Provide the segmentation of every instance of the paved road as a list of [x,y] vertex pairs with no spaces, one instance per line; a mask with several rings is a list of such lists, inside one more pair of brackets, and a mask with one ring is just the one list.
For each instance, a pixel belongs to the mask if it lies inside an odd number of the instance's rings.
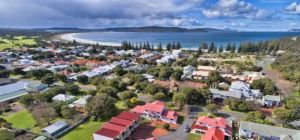
[[184,132],[184,129],[186,125],[192,126],[190,125],[193,123],[193,119],[192,119],[188,117],[186,117],[182,125],[181,125],[177,128],[175,132],[170,132],[168,135],[160,137],[160,138],[157,139],[162,140],[186,140],[189,133]]

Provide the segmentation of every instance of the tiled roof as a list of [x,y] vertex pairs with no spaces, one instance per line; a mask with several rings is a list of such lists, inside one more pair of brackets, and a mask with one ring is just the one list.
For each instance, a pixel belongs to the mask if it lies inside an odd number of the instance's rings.
[[224,140],[224,134],[222,130],[214,128],[212,128],[208,129],[208,130],[202,138],[202,140]]
[[119,125],[108,122],[104,124],[102,128],[113,130],[119,132],[120,134],[124,132],[126,129],[126,127],[124,126]]
[[124,111],[116,117],[128,120],[134,120],[138,121],[140,119],[140,115],[138,114],[133,113],[125,111]]
[[225,119],[221,117],[216,118],[212,118],[205,116],[201,116],[203,117],[199,117],[197,120],[197,123],[206,124],[213,127],[219,127],[226,128],[226,121]]
[[145,109],[144,110],[144,106],[141,106],[139,105],[137,106],[131,110],[132,112],[139,113],[144,113]]
[[109,123],[111,123],[124,126],[127,127],[131,126],[133,123],[133,121],[127,120],[121,118],[115,117],[113,117],[110,121]]
[[119,133],[120,132],[109,129],[103,128],[99,130],[94,134],[96,134],[104,136],[112,138],[116,138],[119,134]]
[[147,110],[155,112],[162,112],[164,108],[164,105],[151,103],[146,103],[144,106],[145,110]]
[[202,126],[194,124],[191,126],[191,129],[198,129],[206,131],[208,128],[206,126]]
[[164,112],[163,110],[162,116],[164,116],[169,119],[176,119],[178,117],[178,113],[174,111],[165,110]]

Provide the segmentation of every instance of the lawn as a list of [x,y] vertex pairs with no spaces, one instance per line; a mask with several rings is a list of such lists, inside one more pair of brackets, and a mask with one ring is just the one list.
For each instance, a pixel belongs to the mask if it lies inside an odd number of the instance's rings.
[[36,44],[35,39],[33,38],[26,38],[23,36],[18,36],[13,39],[8,39],[0,38],[0,50],[2,50],[8,48],[18,48],[23,45],[32,45]]
[[201,138],[201,136],[196,134],[189,134],[187,140],[200,140]]
[[99,122],[87,121],[86,123],[82,124],[73,130],[66,134],[61,137],[60,140],[92,140],[92,137],[93,133],[100,129],[100,128],[103,123],[104,122]]
[[120,110],[126,110],[127,108],[124,101],[119,101],[116,103],[116,107]]
[[29,112],[25,109],[23,110],[22,110],[18,112],[7,115],[4,115],[3,118],[9,122],[13,124],[11,125],[16,128],[23,129],[29,128],[33,128],[35,124],[35,122],[33,118]]

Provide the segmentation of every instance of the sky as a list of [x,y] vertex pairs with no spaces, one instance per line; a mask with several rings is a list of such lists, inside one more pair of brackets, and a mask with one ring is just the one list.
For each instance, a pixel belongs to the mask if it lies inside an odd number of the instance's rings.
[[285,31],[292,28],[300,28],[300,0],[0,0],[0,28],[33,28],[56,27],[100,28],[115,27],[150,26],[168,26],[192,28],[201,28],[208,27],[221,29],[226,28],[248,31]]

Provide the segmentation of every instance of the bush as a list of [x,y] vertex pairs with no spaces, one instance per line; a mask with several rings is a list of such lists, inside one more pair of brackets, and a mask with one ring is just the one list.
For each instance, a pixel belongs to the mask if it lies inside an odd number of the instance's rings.
[[161,100],[166,98],[166,95],[164,93],[161,92],[157,93],[152,97],[157,100]]
[[171,129],[170,128],[170,124],[169,123],[165,123],[164,125],[163,123],[163,128],[167,130]]

